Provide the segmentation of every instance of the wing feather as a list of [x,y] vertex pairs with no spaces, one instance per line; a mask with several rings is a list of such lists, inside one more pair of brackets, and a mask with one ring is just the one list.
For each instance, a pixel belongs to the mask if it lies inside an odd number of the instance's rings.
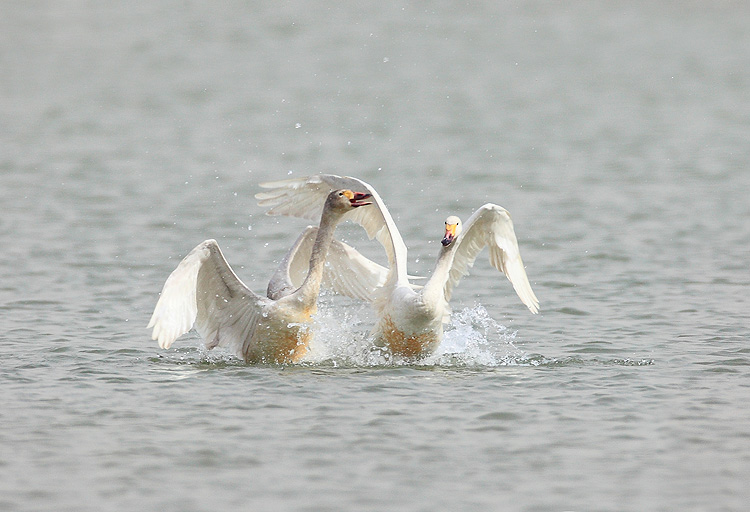
[[271,299],[276,300],[291,293],[301,286],[309,270],[309,262],[312,250],[317,233],[318,227],[308,226],[299,236],[282,260],[270,280],[267,290],[267,296]]
[[[388,274],[388,269],[368,259],[351,246],[337,240],[333,240],[327,254],[322,286],[338,294],[365,301],[372,301],[374,291],[385,284]],[[318,227],[307,227],[282,261],[269,287],[269,298],[275,298],[279,291],[287,291],[282,296],[295,290],[301,286],[309,271],[309,261]],[[274,281],[275,296],[270,293]]]
[[209,349],[218,346],[227,347],[242,357],[243,346],[252,337],[267,299],[260,297],[246,287],[229,266],[215,240],[206,240],[194,248],[181,262],[167,279],[148,326],[153,327],[152,338],[158,341],[160,347],[168,349],[178,337],[195,327]]
[[520,299],[532,313],[538,313],[539,303],[532,289],[525,271],[510,215],[504,208],[488,202],[481,207],[467,220],[459,237],[452,267],[444,289],[446,300],[450,300],[452,292],[462,277],[468,274],[478,255],[485,246],[489,246],[489,258],[492,266],[506,275]]
[[384,285],[388,277],[388,269],[368,259],[351,246],[334,239],[328,252],[324,274],[323,286],[331,289],[339,294],[369,302],[373,301],[375,291]]
[[371,193],[374,207],[356,208],[344,216],[344,220],[350,220],[361,225],[371,239],[376,238],[384,248],[388,259],[391,273],[390,278],[403,282],[408,282],[406,269],[407,249],[399,232],[387,208],[377,192],[372,186],[356,178],[324,174],[301,178],[263,183],[259,186],[268,190],[255,195],[260,206],[269,208],[266,214],[293,216],[313,220],[319,220],[327,196],[332,190],[343,189]]

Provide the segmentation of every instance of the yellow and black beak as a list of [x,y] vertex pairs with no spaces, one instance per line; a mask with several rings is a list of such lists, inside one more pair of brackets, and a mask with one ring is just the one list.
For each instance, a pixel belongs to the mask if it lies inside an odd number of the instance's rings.
[[447,246],[451,244],[455,240],[456,236],[456,232],[458,224],[450,224],[446,223],[445,228],[445,235],[441,242],[442,246]]
[[351,207],[358,207],[373,204],[370,202],[364,202],[364,200],[373,196],[370,193],[354,192],[350,190],[345,190],[344,194],[350,201]]

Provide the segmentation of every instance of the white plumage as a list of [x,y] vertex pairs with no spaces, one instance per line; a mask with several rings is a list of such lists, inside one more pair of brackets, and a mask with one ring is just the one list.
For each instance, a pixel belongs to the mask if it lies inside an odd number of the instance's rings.
[[[345,251],[338,242],[334,243],[333,237],[336,226],[346,214],[369,203],[362,202],[366,195],[345,190],[338,190],[326,194],[322,207],[318,209],[320,227],[308,229],[291,249],[271,279],[266,297],[258,296],[239,279],[228,264],[215,240],[206,240],[193,249],[181,262],[166,281],[148,326],[153,329],[152,336],[162,348],[169,348],[176,339],[194,326],[209,349],[219,346],[228,348],[248,362],[294,362],[305,355],[312,334],[310,326],[316,307],[319,289],[325,273],[325,259],[330,246],[334,245],[336,251]],[[289,271],[299,274],[305,262],[304,278],[298,282],[293,281]],[[306,259],[290,266],[296,255],[304,253]],[[347,282],[350,289],[356,289],[356,283]]]
[[375,207],[348,213],[343,217],[363,225],[370,238],[378,238],[388,256],[389,268],[380,267],[348,246],[335,257],[329,260],[330,272],[340,277],[335,290],[339,293],[373,302],[379,319],[372,333],[379,342],[389,347],[392,352],[410,357],[423,355],[434,350],[442,339],[443,325],[450,315],[449,301],[453,290],[475,261],[484,246],[489,248],[490,263],[510,280],[518,296],[532,313],[537,313],[539,304],[526,275],[510,215],[504,208],[490,203],[483,205],[467,221],[463,228],[459,219],[451,215],[446,222],[446,235],[433,274],[423,287],[410,283],[407,271],[407,249],[389,212],[377,192],[368,184],[355,178],[329,175],[315,176],[260,184],[269,191],[256,194],[260,206],[269,207],[268,214],[313,218],[319,213],[326,196],[331,190],[343,187],[371,194]]

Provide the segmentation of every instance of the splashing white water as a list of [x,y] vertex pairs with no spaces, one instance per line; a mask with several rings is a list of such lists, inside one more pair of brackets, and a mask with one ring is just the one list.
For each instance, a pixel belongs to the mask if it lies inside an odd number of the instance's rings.
[[444,338],[436,353],[428,357],[425,361],[442,366],[495,366],[517,364],[525,360],[527,356],[513,344],[516,334],[494,320],[483,306],[479,305],[472,308],[467,308],[452,314],[450,324],[446,326]]
[[368,331],[375,321],[371,310],[366,304],[334,305],[328,303],[320,306],[316,319],[316,334],[305,361],[315,364],[331,364],[335,366],[388,366],[393,365],[450,366],[496,366],[522,363],[527,357],[525,353],[514,346],[513,341],[516,335],[490,317],[486,309],[480,305],[453,314],[450,324],[446,326],[444,339],[435,353],[416,361],[395,358],[373,344]]
[[[453,313],[449,324],[445,326],[445,335],[436,352],[418,360],[393,357],[385,350],[375,347],[369,334],[375,318],[369,305],[323,294],[315,320],[315,335],[311,342],[308,353],[300,363],[305,365],[342,367],[429,366],[449,368],[488,367],[515,365],[535,365],[528,355],[513,344],[517,333],[494,321],[483,306],[479,305]],[[177,359],[180,364],[191,364],[192,356],[186,356],[184,351],[194,353],[196,349],[201,362],[214,365],[227,364],[242,364],[240,359],[225,351],[218,349],[208,351],[198,336],[194,335],[196,347],[183,349]]]

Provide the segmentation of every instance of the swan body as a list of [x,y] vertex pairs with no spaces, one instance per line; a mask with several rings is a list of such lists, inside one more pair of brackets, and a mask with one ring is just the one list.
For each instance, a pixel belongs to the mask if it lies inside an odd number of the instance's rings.
[[193,249],[181,262],[166,281],[148,326],[161,348],[169,348],[178,337],[194,327],[204,340],[207,348],[227,347],[248,362],[270,362],[277,363],[296,362],[305,355],[312,336],[311,323],[317,308],[317,297],[324,277],[326,255],[333,242],[334,230],[345,214],[369,203],[363,201],[368,195],[347,190],[337,190],[329,193],[320,214],[320,223],[307,253],[307,271],[303,280],[295,287],[289,274],[290,254],[298,254],[301,237],[291,249],[273,276],[265,297],[257,295],[238,278],[227,262],[215,240],[206,240]]
[[270,207],[267,213],[271,215],[285,215],[310,218],[317,214],[326,195],[331,189],[343,186],[373,195],[375,207],[355,212],[348,217],[363,226],[371,238],[377,238],[384,248],[389,260],[389,269],[376,269],[375,264],[349,247],[348,256],[329,261],[332,272],[362,276],[357,282],[357,292],[343,284],[335,288],[336,292],[372,302],[378,318],[372,333],[377,343],[388,348],[392,353],[407,357],[418,357],[433,352],[441,342],[443,335],[443,326],[450,318],[449,302],[454,288],[469,270],[484,247],[489,247],[490,263],[510,280],[518,296],[532,313],[537,313],[539,304],[526,275],[510,215],[503,207],[490,203],[481,206],[463,225],[458,217],[451,216],[446,219],[445,234],[435,268],[429,280],[422,287],[411,283],[406,269],[407,249],[385,205],[375,190],[368,184],[355,178],[330,175],[318,175],[307,177],[262,184],[268,191],[256,195],[260,206]]

